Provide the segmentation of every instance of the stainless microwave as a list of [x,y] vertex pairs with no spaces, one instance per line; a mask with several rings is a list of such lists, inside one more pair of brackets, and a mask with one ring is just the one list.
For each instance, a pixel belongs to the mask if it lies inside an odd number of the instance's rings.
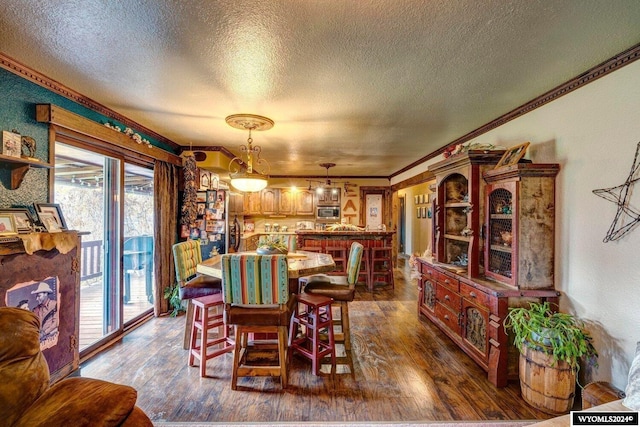
[[316,219],[319,221],[340,221],[340,206],[317,206],[316,209]]

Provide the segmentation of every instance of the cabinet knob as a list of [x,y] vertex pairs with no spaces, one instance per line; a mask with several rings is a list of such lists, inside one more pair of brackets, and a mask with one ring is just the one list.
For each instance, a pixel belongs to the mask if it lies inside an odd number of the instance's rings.
[[450,298],[448,294],[446,295],[445,295],[444,299],[448,301],[450,300]]
[[476,298],[477,296],[475,292],[470,292],[470,296],[473,298]]
[[444,318],[445,320],[449,320],[449,318],[450,320],[449,315],[445,315]]
[[444,283],[449,284],[451,283],[450,280],[446,279]]

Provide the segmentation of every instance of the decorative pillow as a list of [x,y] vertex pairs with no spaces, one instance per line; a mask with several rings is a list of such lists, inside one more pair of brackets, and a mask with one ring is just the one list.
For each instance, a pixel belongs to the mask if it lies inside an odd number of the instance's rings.
[[625,391],[626,396],[622,403],[628,408],[635,411],[640,411],[640,342],[637,343],[635,356],[630,368],[628,380],[628,384]]

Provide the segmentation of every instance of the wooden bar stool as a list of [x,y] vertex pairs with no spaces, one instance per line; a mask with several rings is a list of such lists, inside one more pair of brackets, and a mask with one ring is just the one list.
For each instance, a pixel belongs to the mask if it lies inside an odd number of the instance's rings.
[[373,291],[373,286],[371,280],[370,273],[369,275],[370,269],[370,254],[371,250],[367,247],[364,247],[363,252],[360,269],[358,275],[358,282],[364,281],[369,291]]
[[[325,296],[302,293],[295,296],[300,307],[295,310],[290,322],[288,349],[290,359],[294,350],[312,361],[312,371],[314,375],[318,375],[323,358],[327,356],[331,357],[331,373],[334,373],[336,364],[335,345],[331,306],[333,299]],[[327,329],[327,340],[321,340],[320,329]]]
[[340,318],[333,320],[333,326],[340,326],[341,333],[334,333],[334,340],[336,344],[343,344],[346,353],[346,357],[336,357],[337,364],[348,364],[352,370],[351,349],[350,322],[349,316],[348,303],[354,300],[355,294],[355,285],[358,277],[362,259],[363,245],[357,242],[353,242],[350,249],[347,268],[347,274],[340,276],[332,276],[316,275],[306,278],[304,277],[299,279],[299,283],[300,287],[304,287],[303,291],[308,294],[319,295],[332,298],[335,305],[339,305],[340,313]]
[[370,289],[372,290],[376,282],[376,277],[381,277],[384,279],[384,283],[389,283],[393,289],[394,287],[394,275],[393,270],[392,247],[386,246],[382,247],[371,247],[370,270]]
[[[221,293],[217,294],[191,299],[190,303],[194,305],[193,316],[188,362],[188,366],[194,366],[195,359],[200,360],[200,377],[206,377],[206,362],[210,359],[234,350],[234,340],[229,336],[228,327],[224,322],[222,309],[224,305]],[[208,334],[210,330],[217,328],[222,328],[222,335],[210,340]],[[219,346],[210,352],[209,347]],[[217,314],[212,312],[217,310]]]
[[331,275],[343,275],[346,273],[347,255],[347,248],[338,246],[328,246],[324,249],[327,254],[331,255],[336,265],[335,269],[331,272],[327,274]]

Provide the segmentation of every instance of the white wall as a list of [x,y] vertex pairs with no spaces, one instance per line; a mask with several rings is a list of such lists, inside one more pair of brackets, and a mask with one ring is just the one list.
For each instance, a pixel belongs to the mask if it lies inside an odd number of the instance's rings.
[[[492,143],[509,147],[528,140],[531,144],[526,157],[538,163],[558,163],[562,166],[556,182],[557,220],[556,247],[556,287],[561,293],[561,311],[572,312],[583,318],[594,336],[594,343],[600,354],[599,368],[587,379],[609,381],[621,388],[626,387],[628,370],[640,335],[640,226],[618,241],[603,243],[603,239],[614,218],[617,208],[614,204],[593,194],[591,190],[616,186],[625,182],[631,170],[637,145],[640,140],[640,60],[615,72],[483,135],[470,142]],[[640,209],[640,181],[634,190],[631,204],[636,210]],[[408,176],[416,174],[426,166],[421,165],[408,172]],[[407,178],[398,176],[393,181],[397,182]]]

